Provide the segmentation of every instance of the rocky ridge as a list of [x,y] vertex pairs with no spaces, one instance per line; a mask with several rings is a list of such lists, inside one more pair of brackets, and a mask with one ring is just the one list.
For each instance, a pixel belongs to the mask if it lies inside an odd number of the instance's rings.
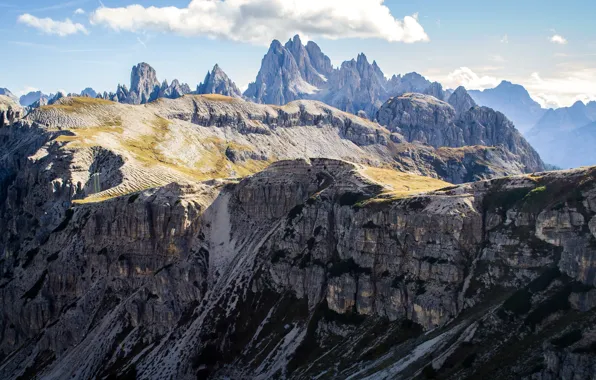
[[144,104],[163,98],[175,99],[191,92],[190,88],[186,83],[181,83],[175,78],[169,85],[167,81],[159,82],[155,69],[146,63],[142,62],[134,66],[131,71],[130,88],[125,85],[119,84],[115,93],[111,92],[105,92],[96,95],[97,98],[107,100],[128,104]]
[[24,111],[20,105],[16,102],[14,98],[4,95],[0,95],[0,127],[8,126],[24,116]]
[[343,63],[339,68],[334,68],[330,60],[313,41],[309,41],[304,47],[298,35],[283,45],[277,40],[273,41],[263,60],[255,82],[250,84],[243,96],[258,103],[275,104],[280,105],[296,99],[311,99],[320,100],[336,108],[356,114],[363,111],[369,118],[373,118],[377,110],[389,97],[408,92],[423,92],[428,90],[441,99],[445,98],[444,90],[416,73],[410,73],[403,76],[394,76],[388,80],[375,61],[370,63],[364,54],[359,54],[357,58]]
[[485,146],[501,146],[518,157],[527,172],[544,171],[544,164],[536,152],[503,114],[486,107],[476,107],[461,86],[448,98],[457,108],[430,95],[414,94],[407,94],[389,99],[381,108],[376,117],[379,123],[387,127],[390,131],[402,134],[408,142],[417,141],[436,147],[460,147],[480,145]]
[[243,97],[242,93],[235,84],[220,67],[217,63],[211,71],[207,73],[203,82],[197,86],[196,94],[217,94],[232,97],[239,98]]

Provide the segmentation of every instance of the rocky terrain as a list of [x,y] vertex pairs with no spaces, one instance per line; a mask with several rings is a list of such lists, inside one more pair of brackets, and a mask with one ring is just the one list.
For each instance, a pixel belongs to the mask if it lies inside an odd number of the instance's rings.
[[[444,150],[407,142],[404,137],[377,124],[312,101],[298,101],[279,108],[213,95],[164,99],[145,105],[128,105],[90,98],[62,98],[54,105],[37,108],[24,119],[0,129],[0,311],[0,378],[56,378],[223,379],[227,378],[458,379],[591,379],[596,368],[596,295],[596,170],[592,168],[506,177],[454,186],[437,179],[442,175],[430,163]],[[420,173],[406,173],[408,164]]]
[[195,94],[217,94],[237,98],[241,98],[243,97],[242,93],[235,84],[220,67],[216,64],[211,71],[207,73],[203,82],[197,87]]
[[[300,100],[282,106],[262,105],[220,95],[189,95],[136,106],[86,97],[63,97],[0,129],[0,378],[60,378],[217,379],[235,378],[448,379],[590,379],[596,368],[596,261],[596,168],[540,173],[529,167],[533,155],[512,125],[499,113],[477,105],[458,115],[452,105],[428,95],[409,94],[391,99],[380,110],[378,120],[388,120],[387,127],[314,101]],[[442,146],[431,138],[441,132],[451,146]]]
[[499,146],[518,156],[520,161],[524,166],[525,172],[534,172],[544,170],[544,165],[538,154],[503,114],[486,107],[477,107],[463,87],[459,87],[449,98],[447,102],[441,101],[430,95],[414,94],[409,93],[389,99],[379,110],[376,118],[380,124],[385,126],[392,132],[401,133],[409,142],[418,141],[436,147]]
[[[186,83],[181,83],[175,78],[169,85],[167,81],[159,82],[155,69],[146,63],[142,62],[132,68],[130,82],[130,89],[125,85],[119,84],[115,93],[111,92],[106,92],[96,95],[97,98],[107,100],[128,104],[145,104],[161,98],[175,99],[192,92],[190,88]],[[84,90],[82,95],[86,94]]]
[[6,95],[0,95],[0,127],[11,125],[19,119],[24,116],[24,111],[20,105],[16,102],[14,98]]
[[247,99],[260,103],[281,105],[297,99],[311,99],[320,100],[341,110],[356,114],[363,111],[369,118],[373,118],[378,109],[389,97],[408,92],[428,92],[440,99],[444,99],[446,95],[439,83],[432,83],[417,73],[410,73],[403,76],[394,76],[388,79],[374,60],[371,64],[365,55],[361,54],[355,59],[343,62],[339,68],[334,68],[330,60],[313,41],[303,45],[298,35],[283,45],[277,40],[273,41],[263,60],[255,82],[250,84],[244,95]]

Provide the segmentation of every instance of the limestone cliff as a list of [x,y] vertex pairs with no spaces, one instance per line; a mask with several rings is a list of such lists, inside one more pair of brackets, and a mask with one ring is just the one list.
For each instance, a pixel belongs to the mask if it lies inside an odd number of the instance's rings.
[[531,172],[544,170],[544,165],[538,154],[503,114],[486,107],[478,107],[468,101],[469,96],[463,88],[459,88],[448,98],[457,108],[451,104],[439,100],[432,96],[426,95],[409,93],[389,99],[380,109],[377,115],[377,119],[380,124],[386,126],[390,131],[403,134],[408,141],[418,141],[436,147],[461,147],[478,145],[485,146],[501,146],[518,157],[527,172]]

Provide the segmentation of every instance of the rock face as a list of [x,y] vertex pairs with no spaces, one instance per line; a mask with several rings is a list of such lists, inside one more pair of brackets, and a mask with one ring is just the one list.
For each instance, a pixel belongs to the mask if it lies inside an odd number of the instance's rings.
[[24,111],[20,105],[12,98],[5,95],[0,95],[0,127],[8,126],[12,124],[16,121],[24,116]]
[[448,97],[441,84],[437,82],[434,82],[422,92],[423,94],[432,96],[438,99],[438,100],[447,101],[451,95],[450,93],[449,97]]
[[[174,153],[178,169],[184,157],[192,157],[193,144],[186,144],[184,153],[171,144],[184,136],[198,144],[223,132],[235,138],[222,146],[244,151],[237,143],[264,145],[284,137],[327,131],[325,146],[339,150],[342,143],[330,141],[333,134],[341,136],[347,151],[378,151],[392,139],[375,124],[306,100],[277,108],[230,100],[215,102],[206,98],[190,96],[137,107],[96,100],[61,99],[57,105],[33,111],[26,119],[0,130],[0,293],[0,378],[95,378],[114,377],[195,379],[258,378],[344,378],[407,379],[422,375],[450,379],[475,378],[590,379],[594,372],[596,258],[596,168],[504,178],[448,187],[421,194],[393,193],[390,183],[374,181],[361,166],[337,159],[319,158],[280,161],[243,180],[190,181],[182,176],[153,188],[93,202],[79,201],[92,186],[92,173],[100,173],[107,186],[115,186],[127,176],[144,177],[149,165],[158,165],[161,175],[169,175],[166,152]],[[162,150],[140,156],[137,142],[127,145],[137,132],[147,140],[148,126],[131,123],[133,119],[157,118],[156,135],[163,137],[155,146]],[[118,116],[127,139],[104,138],[107,126],[95,136],[89,129],[105,114]],[[77,129],[84,129],[86,145],[76,142]]]
[[364,54],[359,54],[357,58],[345,62],[338,68],[333,67],[329,58],[324,54],[316,43],[309,41],[305,47],[299,37],[296,36],[283,45],[278,41],[273,41],[268,52],[263,59],[260,70],[255,82],[250,84],[244,96],[255,102],[281,105],[293,100],[302,99],[316,99],[342,110],[356,114],[362,110],[372,119],[379,107],[391,96],[413,91],[422,92],[431,86],[430,82],[416,72],[400,76],[394,76],[388,81],[375,61],[370,63]]
[[235,84],[220,67],[216,64],[210,73],[208,72],[204,80],[197,88],[196,93],[199,94],[217,94],[237,98],[242,98],[242,93]]
[[458,107],[459,111],[450,104],[441,101],[429,95],[413,94],[407,94],[391,99],[382,106],[377,115],[377,119],[380,124],[387,126],[390,131],[400,133],[409,141],[419,141],[435,147],[459,147],[479,145],[486,146],[503,146],[510,152],[517,156],[527,172],[541,171],[545,168],[539,156],[504,115],[489,108],[473,106],[463,88],[458,88],[450,97],[450,101]]
[[433,84],[421,75],[415,72],[414,72],[403,75],[394,76],[390,79],[389,84],[392,93],[391,96],[399,95],[406,93],[423,93]]
[[463,86],[460,86],[450,95],[447,101],[454,109],[457,115],[459,115],[468,111],[472,108],[476,106],[476,104],[472,98]]
[[125,85],[119,84],[115,93],[109,93],[105,92],[92,97],[129,104],[145,104],[153,101],[159,98],[164,98],[175,99],[191,92],[190,87],[184,83],[180,83],[177,79],[173,80],[169,85],[167,81],[160,83],[157,77],[155,69],[148,64],[143,62],[133,67],[131,73],[131,80],[130,89]]
[[490,107],[505,114],[516,126],[520,132],[525,133],[529,131],[547,111],[540,106],[540,104],[533,100],[526,89],[520,85],[514,84],[508,81],[502,81],[496,88],[481,90],[470,90],[468,92],[478,105]]
[[156,71],[149,65],[143,62],[133,67],[131,74],[131,81],[130,92],[126,102],[130,104],[144,104],[152,101],[158,98],[160,87],[160,83],[157,78]]
[[[273,104],[281,105],[297,99],[302,99],[313,94],[318,90],[314,85],[309,83],[301,76],[301,70],[307,70],[307,67],[299,67],[295,57],[288,48],[293,46],[293,42],[289,41],[286,48],[279,41],[274,40],[262,61],[261,68],[254,83],[249,84],[248,88],[244,95],[248,98],[258,103]],[[307,57],[302,57],[304,60],[300,63],[305,66]],[[307,51],[301,49],[300,53]],[[313,67],[309,64],[308,69]]]

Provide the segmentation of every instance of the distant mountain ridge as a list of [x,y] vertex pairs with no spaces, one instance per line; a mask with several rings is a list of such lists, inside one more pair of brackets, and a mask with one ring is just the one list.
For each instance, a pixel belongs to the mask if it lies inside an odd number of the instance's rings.
[[389,131],[402,134],[410,142],[420,142],[438,148],[444,147],[459,148],[473,146],[482,146],[503,147],[516,156],[522,164],[524,172],[532,172],[543,171],[545,166],[538,154],[507,118],[504,114],[487,107],[480,107],[476,105],[464,88],[460,86],[449,98],[447,102],[441,101],[430,95],[409,93],[389,99],[380,109],[375,117],[380,124],[387,127]]
[[596,164],[596,151],[592,142],[596,141],[596,102],[593,101],[585,104],[579,100],[570,107],[566,107],[548,110],[531,130],[527,131],[527,138],[536,148],[547,162],[563,168],[568,168]]
[[497,87],[491,89],[479,90],[469,90],[468,92],[477,104],[489,107],[504,113],[511,119],[519,130],[524,133],[530,130],[544,114],[547,110],[542,108],[539,103],[533,100],[528,92],[523,86],[506,81],[502,81]]
[[[324,54],[316,43],[310,41],[304,46],[298,34],[284,45],[275,39],[263,59],[256,81],[251,83],[244,94],[246,98],[258,103],[266,103],[280,105],[296,99],[309,99],[320,100],[339,109],[356,114],[363,110],[370,118],[374,116],[382,104],[392,96],[408,92],[424,92],[434,84],[415,72],[403,76],[399,75],[387,79],[375,60],[371,64],[363,52],[354,59],[343,62],[338,68],[334,68],[329,57]],[[432,89],[434,95],[441,99],[445,97],[442,87],[437,82]]]
[[[364,53],[335,67],[317,44],[310,40],[304,45],[298,34],[284,44],[277,40],[273,41],[263,58],[256,78],[243,93],[230,77],[216,64],[194,91],[190,86],[175,79],[171,83],[159,81],[155,69],[145,62],[137,64],[131,69],[130,85],[119,84],[114,92],[97,93],[88,87],[80,94],[128,104],[144,104],[160,98],[175,99],[187,94],[216,94],[249,100],[261,104],[283,105],[295,100],[317,100],[344,111],[374,120],[381,106],[391,98],[408,93],[418,93],[428,95],[452,105],[459,115],[476,105],[488,107],[504,114],[535,147],[547,163],[562,167],[570,167],[570,163],[560,157],[571,157],[575,154],[574,150],[554,155],[550,153],[564,145],[570,147],[581,131],[588,131],[584,127],[596,120],[596,102],[585,104],[578,102],[572,106],[551,110],[544,109],[534,100],[523,86],[505,80],[492,89],[463,91],[464,96],[459,99],[457,90],[445,89],[439,82],[433,82],[415,72],[387,77],[375,60],[370,61]],[[20,97],[21,105],[34,108],[51,102],[55,95],[49,95],[36,91]],[[579,161],[589,164],[596,163],[596,158],[588,154]],[[558,147],[555,141],[568,139],[572,140]],[[564,133],[579,130],[568,136]]]

